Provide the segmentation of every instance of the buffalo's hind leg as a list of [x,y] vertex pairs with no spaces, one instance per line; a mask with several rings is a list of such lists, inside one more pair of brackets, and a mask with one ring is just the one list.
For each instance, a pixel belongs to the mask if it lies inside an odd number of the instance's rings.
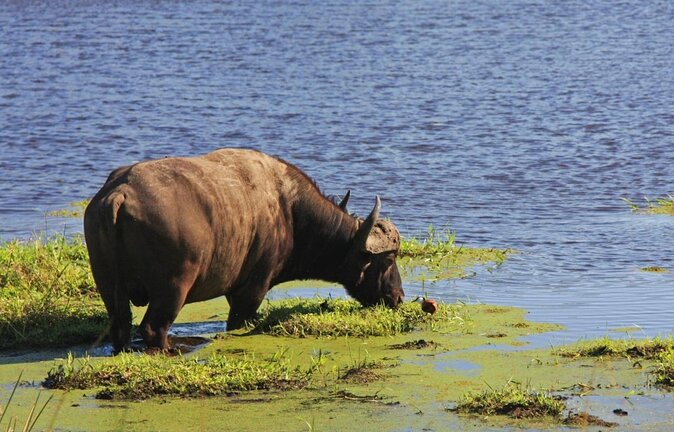
[[162,286],[156,286],[149,290],[149,303],[148,308],[139,328],[142,337],[148,348],[158,348],[165,352],[169,349],[168,336],[168,331],[185,303],[188,293],[196,280],[198,265],[191,263],[187,263],[182,267],[183,271]]
[[238,295],[227,295],[226,297],[229,303],[230,307],[227,323],[227,330],[235,330],[243,327],[247,321],[253,321],[257,316],[257,311],[264,298],[264,294],[260,295],[252,294],[255,292],[247,292],[243,289],[243,293]]

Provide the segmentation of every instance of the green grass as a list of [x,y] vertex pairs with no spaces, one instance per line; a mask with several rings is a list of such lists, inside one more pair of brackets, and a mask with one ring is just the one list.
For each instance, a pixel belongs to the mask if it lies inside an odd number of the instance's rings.
[[96,291],[89,267],[87,251],[81,236],[67,239],[63,235],[47,239],[39,238],[26,242],[14,241],[0,245],[0,349],[19,346],[24,347],[38,346],[42,347],[63,346],[96,340],[107,324],[107,315]]
[[235,392],[257,390],[277,390],[298,389],[307,385],[313,372],[312,368],[302,370],[298,367],[291,367],[290,360],[280,353],[264,360],[258,360],[253,357],[241,359],[231,359],[223,355],[215,354],[205,359],[195,358],[186,358],[182,356],[171,357],[159,354],[155,355],[139,355],[131,353],[122,353],[115,357],[96,362],[87,357],[76,359],[71,355],[51,370],[43,384],[49,389],[97,389],[96,398],[140,400],[158,396],[195,397],[225,395]]
[[663,353],[670,351],[674,348],[674,339],[671,337],[666,339],[659,338],[633,339],[617,339],[603,338],[579,343],[572,347],[565,347],[554,350],[554,353],[563,357],[571,358],[590,357],[598,357],[638,359],[653,359],[658,357]]
[[630,200],[626,198],[622,198],[627,204],[633,212],[648,214],[653,214],[674,215],[674,196],[670,195],[665,196],[667,197],[651,199],[645,197],[646,204],[642,207],[634,203]]
[[516,418],[535,418],[549,416],[559,418],[566,407],[564,403],[544,391],[534,390],[529,387],[510,381],[503,388],[497,389],[490,387],[481,393],[471,392],[464,394],[454,410],[463,413],[477,414],[485,416],[494,415],[504,415]]
[[660,353],[656,360],[654,370],[651,374],[655,376],[655,383],[670,388],[674,387],[674,349],[670,347],[665,352]]
[[461,327],[471,320],[465,306],[461,304],[450,305],[440,304],[439,311],[432,315],[423,312],[419,304],[410,302],[405,303],[395,310],[390,309],[382,305],[371,308],[363,308],[358,302],[351,300],[314,298],[310,299],[297,298],[270,303],[262,310],[262,319],[256,327],[256,331],[280,336],[303,337],[311,336],[324,337],[332,337],[349,336],[353,337],[390,336],[408,332],[422,328],[433,330],[441,328]]
[[402,238],[398,264],[402,276],[407,279],[413,279],[422,281],[427,280],[433,281],[454,278],[463,278],[471,275],[466,269],[472,266],[492,263],[496,266],[501,265],[513,251],[510,249],[478,248],[458,246],[455,243],[455,232],[447,230],[439,231],[430,226],[426,238],[421,239],[414,237]]
[[[39,347],[57,347],[94,342],[106,330],[107,314],[96,290],[89,266],[87,251],[82,236],[70,237],[58,235],[48,238],[42,236],[29,241],[13,241],[0,244],[0,349]],[[296,336],[309,335],[346,335],[359,337],[396,334],[410,331],[420,325],[434,325],[440,322],[458,323],[462,317],[459,306],[445,306],[433,317],[423,314],[417,305],[407,305],[394,312],[384,308],[363,310],[354,303],[329,302],[330,309],[320,313],[296,314],[306,308],[316,313],[318,305],[310,302],[278,306],[267,323],[268,331]],[[466,268],[479,264],[504,262],[508,250],[464,248],[454,245],[455,234],[448,231],[441,234],[431,227],[426,238],[421,240],[414,238],[404,239],[401,248],[400,267],[403,277],[421,280],[433,280],[466,276]],[[282,324],[272,321],[281,313],[298,315]],[[80,202],[80,208],[87,202]]]

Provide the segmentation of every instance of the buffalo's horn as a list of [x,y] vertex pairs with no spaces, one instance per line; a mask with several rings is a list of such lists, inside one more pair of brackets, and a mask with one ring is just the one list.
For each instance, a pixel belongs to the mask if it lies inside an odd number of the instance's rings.
[[361,225],[356,234],[355,241],[355,245],[361,250],[365,251],[368,237],[378,218],[381,206],[380,198],[376,195],[376,202],[374,207],[372,211],[369,215]]
[[350,196],[351,192],[349,188],[344,196],[338,205],[343,211],[348,212],[347,210],[347,206]]

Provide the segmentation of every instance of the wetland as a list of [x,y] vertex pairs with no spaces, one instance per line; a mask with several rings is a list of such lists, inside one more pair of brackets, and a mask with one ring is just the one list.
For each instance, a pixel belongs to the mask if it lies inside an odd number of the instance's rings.
[[[666,2],[545,2],[427,1],[323,4],[318,2],[109,2],[57,0],[46,2],[1,2],[0,87],[0,290],[0,429],[69,430],[155,430],[174,423],[178,429],[297,430],[423,430],[670,430],[674,424],[670,377],[670,336],[674,327],[674,218],[671,214],[674,156],[674,87],[671,74],[674,9]],[[226,301],[188,305],[171,331],[184,356],[113,356],[101,335],[106,325],[105,311],[93,287],[80,240],[82,199],[94,195],[114,168],[150,158],[202,154],[220,147],[252,147],[295,163],[331,195],[353,191],[352,210],[366,212],[376,194],[405,239],[420,239],[400,261],[408,301],[420,296],[439,302],[439,313],[408,325],[404,318],[374,333],[344,300],[343,288],[311,282],[273,288],[265,308],[299,313],[279,318],[271,328],[225,333]],[[45,389],[42,383],[63,373],[106,371],[109,378],[122,377],[140,366],[206,377],[219,367],[241,367],[249,378],[266,371],[270,380],[258,386],[219,383],[224,394],[209,397],[187,382],[162,394],[128,398],[125,381],[106,381],[84,389]],[[563,402],[562,414],[525,419],[523,405],[535,400]],[[330,336],[320,315],[360,324],[359,332]],[[486,407],[519,403],[516,414],[458,408],[471,400],[488,401]],[[433,260],[423,248],[429,238],[463,252]],[[320,311],[325,301],[339,309]],[[159,379],[141,389],[166,384]]]

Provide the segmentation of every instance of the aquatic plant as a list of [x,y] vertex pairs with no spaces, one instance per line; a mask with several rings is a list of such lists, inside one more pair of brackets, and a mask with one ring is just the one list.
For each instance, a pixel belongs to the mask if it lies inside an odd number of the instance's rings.
[[470,319],[466,306],[460,303],[452,305],[440,304],[438,312],[432,315],[425,313],[417,303],[408,302],[393,310],[382,305],[371,308],[364,308],[356,301],[340,299],[327,299],[317,298],[309,299],[297,298],[268,303],[262,312],[262,319],[256,327],[256,331],[283,336],[304,337],[308,336],[327,337],[352,336],[352,337],[389,336],[407,332],[424,327],[429,329],[464,326]]
[[0,348],[19,346],[66,346],[74,343],[95,341],[104,329],[107,322],[107,315],[98,295],[90,272],[86,248],[81,237],[56,236],[49,238],[39,237],[28,242],[13,241],[0,245]]
[[90,201],[90,199],[85,199],[78,201],[72,202],[69,204],[69,208],[54,210],[47,213],[47,216],[54,217],[59,217],[80,218],[84,216],[84,212],[86,208]]
[[667,350],[659,354],[655,363],[655,367],[652,373],[655,377],[655,383],[664,386],[671,388],[674,387],[674,348],[670,346]]
[[430,225],[425,238],[420,239],[415,237],[402,238],[398,262],[398,266],[403,277],[408,279],[425,280],[438,280],[470,276],[465,270],[470,266],[492,263],[497,266],[501,265],[513,251],[509,249],[479,248],[456,246],[455,241],[456,233],[447,229],[439,231]]
[[670,337],[666,339],[658,338],[634,339],[611,339],[607,337],[599,339],[581,342],[571,347],[564,347],[554,350],[553,353],[560,356],[569,358],[590,357],[611,357],[634,358],[655,359],[663,353],[674,349],[674,339]]
[[646,267],[642,267],[640,270],[645,272],[658,273],[668,273],[669,271],[668,269],[663,267],[657,266],[650,266]]
[[630,200],[626,198],[622,198],[627,204],[633,212],[648,214],[655,214],[674,215],[674,196],[668,194],[666,197],[651,199],[645,197],[646,205],[642,207],[634,203]]
[[563,402],[544,391],[532,389],[529,385],[523,386],[519,383],[509,381],[502,388],[498,389],[491,387],[481,392],[469,392],[463,395],[461,399],[453,410],[458,412],[485,415],[505,415],[515,418],[532,418],[548,416],[559,417],[566,408]]
[[253,357],[233,359],[216,353],[205,359],[194,357],[155,355],[139,355],[131,353],[122,353],[115,357],[96,362],[88,357],[77,359],[71,354],[50,370],[43,384],[48,389],[80,389],[101,388],[95,397],[105,399],[130,399],[135,400],[146,399],[157,396],[174,396],[191,397],[225,395],[233,392],[266,389],[298,389],[307,385],[313,372],[312,368],[302,370],[298,367],[292,367],[289,360],[283,353],[272,356],[265,360],[258,360]]

